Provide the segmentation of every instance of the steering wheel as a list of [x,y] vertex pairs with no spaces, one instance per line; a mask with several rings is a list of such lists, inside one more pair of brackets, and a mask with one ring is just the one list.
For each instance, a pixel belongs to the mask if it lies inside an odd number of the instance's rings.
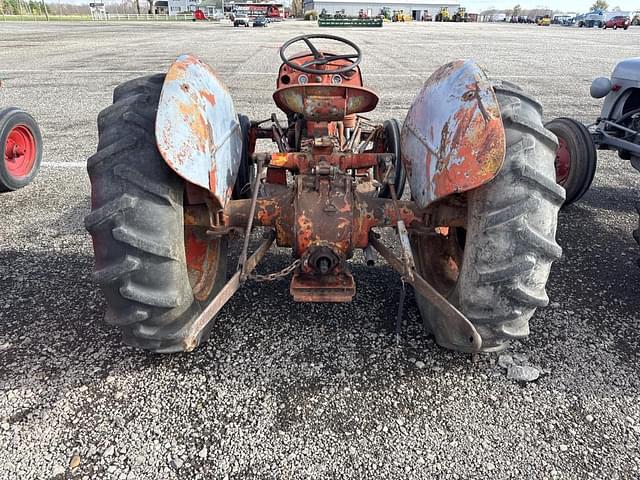
[[[320,34],[311,34],[309,35],[302,35],[293,38],[282,45],[279,51],[281,58],[286,65],[295,70],[310,74],[328,75],[345,73],[354,70],[357,65],[361,62],[362,57],[362,53],[359,47],[354,43],[344,38],[332,35]],[[326,54],[318,50],[311,41],[311,39],[326,39],[345,44],[353,49],[356,53],[335,55],[331,54]],[[286,50],[292,45],[299,42],[304,42],[312,53],[314,58],[300,65],[293,62],[293,57],[286,57]],[[350,60],[349,64],[342,67],[330,69],[319,69],[314,67],[325,65],[337,60],[346,60]]]

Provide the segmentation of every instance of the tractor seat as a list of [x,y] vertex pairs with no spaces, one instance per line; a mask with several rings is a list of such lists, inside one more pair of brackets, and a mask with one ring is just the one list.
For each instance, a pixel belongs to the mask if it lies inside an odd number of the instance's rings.
[[285,113],[296,113],[302,115],[307,120],[319,122],[327,121],[342,121],[346,115],[368,112],[374,110],[379,100],[375,93],[363,87],[351,85],[338,85],[317,83],[298,84],[281,87],[272,95],[277,106]]

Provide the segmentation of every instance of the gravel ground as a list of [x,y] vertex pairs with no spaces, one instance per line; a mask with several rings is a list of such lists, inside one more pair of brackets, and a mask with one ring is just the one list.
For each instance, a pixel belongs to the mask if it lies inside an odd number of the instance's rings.
[[[187,51],[200,55],[220,72],[234,96],[237,109],[256,118],[266,118],[274,108],[270,99],[278,66],[277,47],[291,36],[317,28],[299,21],[256,30],[206,24],[0,24],[0,105],[16,105],[31,111],[41,124],[45,143],[45,164],[34,184],[0,199],[0,479],[91,478],[138,479],[223,478],[637,478],[640,474],[640,422],[638,346],[640,271],[634,262],[640,253],[630,233],[638,221],[633,208],[640,185],[640,175],[612,154],[602,153],[594,185],[581,203],[562,212],[558,235],[565,256],[553,267],[548,289],[552,305],[537,312],[531,323],[532,335],[508,350],[517,363],[539,366],[543,374],[536,382],[521,384],[509,379],[494,354],[471,357],[442,350],[420,331],[414,298],[408,294],[405,329],[399,347],[386,327],[396,308],[400,278],[388,267],[353,266],[359,290],[353,303],[344,305],[296,304],[289,298],[287,281],[244,287],[221,312],[209,343],[191,354],[158,357],[122,346],[117,331],[103,323],[104,300],[90,278],[93,251],[82,221],[89,204],[89,184],[83,162],[96,149],[96,114],[110,103],[112,87],[130,78],[166,69],[176,54]],[[637,54],[640,30],[610,31],[517,25],[386,25],[382,30],[334,30],[363,46],[365,82],[382,96],[374,118],[402,117],[426,77],[445,61],[461,57],[475,57],[492,76],[518,83],[542,102],[547,119],[565,114],[587,122],[596,118],[600,102],[587,96],[592,77],[609,73],[617,60]],[[290,261],[284,251],[274,251],[262,271],[280,269]]]

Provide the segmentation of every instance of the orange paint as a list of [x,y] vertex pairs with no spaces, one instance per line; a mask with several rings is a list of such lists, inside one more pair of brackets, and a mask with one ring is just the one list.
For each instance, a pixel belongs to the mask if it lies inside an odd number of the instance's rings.
[[288,157],[287,153],[273,153],[271,156],[270,164],[271,166],[280,167],[286,167],[288,164]]
[[213,192],[215,197],[216,192],[217,178],[217,172],[214,164],[212,167],[209,173],[209,184],[211,192]]
[[297,234],[297,249],[299,254],[301,254],[307,250],[311,244],[313,240],[312,229],[312,223],[302,212],[297,220],[298,225]]
[[281,215],[281,209],[277,201],[270,199],[266,199],[259,203],[259,208],[257,212],[257,217],[260,225],[265,226],[273,226]]
[[464,144],[459,147],[456,153],[458,157],[462,159],[461,163],[449,164],[449,168],[436,173],[434,177],[435,195],[439,198],[454,192],[465,191],[480,186],[493,178],[502,164],[505,140],[501,118],[497,117],[490,120],[483,129],[477,128],[473,129],[471,134],[464,138]]
[[212,107],[216,105],[215,97],[213,94],[205,90],[200,90],[200,94]]
[[174,63],[171,67],[167,73],[165,77],[165,82],[169,82],[182,79],[186,76],[186,65],[182,63]]
[[[469,190],[485,183],[495,176],[502,163],[504,148],[504,136],[501,118],[493,112],[487,112],[483,113],[475,100],[475,90],[476,86],[469,86],[468,96],[470,105],[457,111],[454,115],[456,129],[448,142],[446,156],[439,160],[438,167],[433,179],[435,196],[440,198],[452,193]],[[488,113],[489,117],[484,117]]]

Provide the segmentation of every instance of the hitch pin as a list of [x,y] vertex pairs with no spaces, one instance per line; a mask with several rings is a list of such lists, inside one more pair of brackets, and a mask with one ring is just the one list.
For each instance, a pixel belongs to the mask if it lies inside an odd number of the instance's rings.
[[371,245],[369,245],[363,249],[365,260],[366,265],[370,267],[375,265],[376,257],[375,251]]

